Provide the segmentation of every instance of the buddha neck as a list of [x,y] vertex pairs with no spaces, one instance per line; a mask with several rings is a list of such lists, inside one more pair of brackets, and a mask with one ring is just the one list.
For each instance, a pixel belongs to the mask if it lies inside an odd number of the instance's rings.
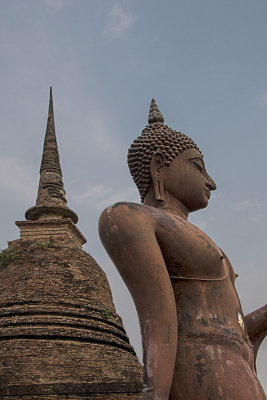
[[184,219],[188,219],[189,211],[187,207],[179,200],[166,191],[164,193],[164,200],[160,201],[155,198],[155,195],[153,187],[151,185],[148,192],[145,197],[143,204],[145,205],[163,209],[176,215]]

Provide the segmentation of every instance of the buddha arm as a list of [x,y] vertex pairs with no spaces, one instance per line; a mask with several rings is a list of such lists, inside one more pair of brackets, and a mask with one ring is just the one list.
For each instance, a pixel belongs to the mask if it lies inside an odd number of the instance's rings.
[[142,336],[144,360],[144,400],[168,400],[176,355],[177,337],[177,330],[176,307],[172,288],[166,267],[152,227],[139,215],[135,215],[132,219],[129,215],[129,210],[114,210],[104,211],[100,219],[99,228],[100,237],[105,248],[119,271],[131,294],[135,303],[139,318]]
[[267,333],[267,305],[266,305],[249,314],[245,316],[245,323],[248,333],[250,339],[254,347],[255,359],[260,345],[264,339]]

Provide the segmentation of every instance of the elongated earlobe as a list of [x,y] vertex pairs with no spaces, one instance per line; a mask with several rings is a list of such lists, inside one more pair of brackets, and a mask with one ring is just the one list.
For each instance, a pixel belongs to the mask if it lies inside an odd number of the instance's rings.
[[155,195],[155,196],[158,201],[163,201],[165,200],[164,185],[162,181],[162,179],[153,180],[154,187]]
[[155,196],[156,200],[160,201],[164,201],[165,199],[164,184],[163,177],[161,172],[161,168],[163,167],[165,163],[165,159],[164,155],[160,152],[155,152],[152,157],[150,165],[150,169],[152,181],[153,183]]

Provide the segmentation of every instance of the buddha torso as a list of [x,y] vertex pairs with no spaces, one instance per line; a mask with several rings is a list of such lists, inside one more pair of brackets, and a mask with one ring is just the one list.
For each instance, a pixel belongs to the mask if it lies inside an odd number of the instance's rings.
[[[265,396],[260,386],[255,372],[253,348],[248,337],[244,323],[242,310],[234,284],[236,275],[228,259],[213,241],[202,231],[184,219],[163,209],[131,203],[119,203],[115,207],[130,219],[137,221],[136,228],[142,241],[142,236],[153,238],[161,250],[171,281],[176,303],[178,326],[178,339],[176,360],[170,397],[171,400],[215,400],[264,400]],[[133,237],[139,235],[132,230]],[[113,229],[120,231],[120,225]]]
[[156,219],[156,237],[163,255],[175,295],[178,315],[178,329],[181,336],[191,338],[201,338],[206,336],[229,337],[238,341],[248,340],[243,326],[242,311],[238,296],[236,292],[234,283],[237,276],[227,258],[215,243],[202,231],[186,220],[162,209]]
[[[258,387],[258,381],[255,373],[253,348],[249,340],[243,320],[243,315],[238,296],[234,284],[236,276],[228,259],[210,238],[203,232],[187,221],[163,211],[157,222],[157,238],[164,257],[171,280],[176,302],[178,325],[178,342],[176,362],[170,399],[183,399],[190,394],[190,399],[208,400],[210,392],[217,399],[259,399],[264,398]],[[246,393],[242,393],[242,380],[246,385]],[[251,383],[251,393],[247,392],[248,379]],[[237,377],[234,370],[239,371]],[[192,376],[188,382],[188,375]]]

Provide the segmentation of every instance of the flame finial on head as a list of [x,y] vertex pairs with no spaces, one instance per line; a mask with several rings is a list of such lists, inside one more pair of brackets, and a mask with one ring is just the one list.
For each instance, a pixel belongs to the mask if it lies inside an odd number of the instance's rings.
[[163,116],[159,110],[157,105],[155,102],[154,98],[152,98],[150,108],[148,119],[148,122],[149,124],[158,122],[163,123],[164,123],[164,119]]

